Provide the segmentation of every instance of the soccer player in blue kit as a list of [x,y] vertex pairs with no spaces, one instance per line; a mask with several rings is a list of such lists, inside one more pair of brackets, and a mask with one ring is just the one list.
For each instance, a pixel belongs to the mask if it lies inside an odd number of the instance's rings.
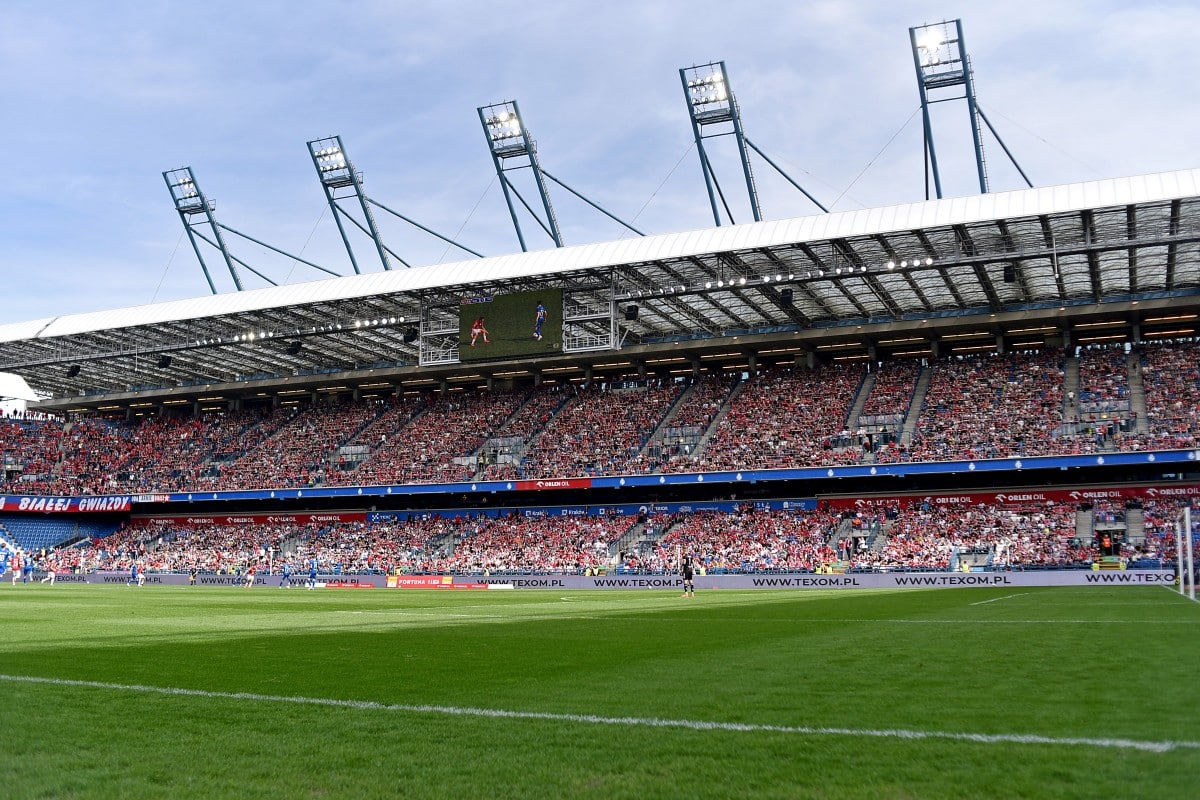
[[317,560],[313,558],[310,563],[309,575],[306,588],[310,590],[315,589],[317,581],[318,569],[317,564]]
[[538,340],[542,340],[542,328],[546,318],[546,308],[542,302],[538,301],[536,306],[534,330],[533,331],[533,337]]

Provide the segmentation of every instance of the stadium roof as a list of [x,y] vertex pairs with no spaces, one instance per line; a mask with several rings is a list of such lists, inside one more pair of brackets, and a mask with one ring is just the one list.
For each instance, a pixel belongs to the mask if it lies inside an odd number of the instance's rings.
[[[802,333],[808,345],[862,325],[875,333],[937,322],[923,334],[928,340],[991,316],[989,332],[1004,336],[1004,326],[1063,311],[1111,314],[1134,324],[1146,313],[1200,307],[1200,169],[923,202],[646,237],[339,278],[0,326],[0,370],[22,375],[36,391],[79,406],[119,395],[170,392],[197,386],[395,369],[401,374],[419,370],[418,346],[411,333],[421,319],[455,317],[461,298],[552,287],[614,307],[624,346],[649,347],[683,341],[728,347],[731,337],[760,336],[763,344]],[[628,305],[638,305],[636,319],[618,313]],[[458,370],[480,376],[479,363]],[[612,358],[611,349],[588,358]]]
[[34,401],[38,399],[37,395],[22,377],[8,373],[0,373],[0,400],[15,400]]

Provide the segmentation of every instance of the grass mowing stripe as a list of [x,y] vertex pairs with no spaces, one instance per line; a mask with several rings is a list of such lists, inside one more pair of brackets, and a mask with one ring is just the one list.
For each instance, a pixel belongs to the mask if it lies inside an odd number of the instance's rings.
[[676,728],[702,731],[787,733],[808,736],[854,736],[916,740],[932,739],[990,744],[994,743],[1069,746],[1085,746],[1164,753],[1179,749],[1200,749],[1200,741],[1142,741],[1116,738],[1054,737],[1037,735],[961,733],[930,731],[793,726],[727,722],[570,714],[418,704],[391,704],[379,702],[239,692],[226,692],[93,681],[0,674],[0,680],[9,682],[98,689],[175,696],[320,706],[351,709],[389,711],[471,717],[542,720],[600,725]]

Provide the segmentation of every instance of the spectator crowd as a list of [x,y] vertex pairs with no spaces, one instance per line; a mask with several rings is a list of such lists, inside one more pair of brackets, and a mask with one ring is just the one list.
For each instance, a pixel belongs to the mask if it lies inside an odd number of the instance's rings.
[[[167,413],[134,418],[18,416],[0,419],[0,448],[5,466],[0,490],[11,494],[80,495],[377,485],[813,467],[852,464],[988,459],[1195,448],[1200,404],[1200,345],[1186,341],[1126,347],[1087,347],[1070,354],[1052,350],[862,364],[774,365],[750,373],[706,373],[675,379],[648,378],[623,384],[552,384],[504,390],[476,388],[358,400],[321,395],[307,403],[283,403],[192,415]],[[1066,389],[1067,354],[1078,362],[1078,388]],[[1134,386],[1144,386],[1144,405],[1136,402]]]
[[[598,574],[603,572],[659,574],[676,572],[685,553],[707,574],[786,572],[956,571],[977,567],[991,570],[1088,569],[1105,555],[1115,555],[1127,562],[1165,564],[1173,558],[1180,502],[1154,500],[1138,505],[1144,519],[1144,536],[1128,536],[1125,503],[1008,505],[968,503],[936,504],[926,499],[864,501],[855,511],[834,511],[820,504],[814,509],[770,510],[743,503],[732,511],[701,510],[654,515],[525,515],[515,510],[496,515],[415,513],[358,521],[205,523],[145,521],[111,532],[23,554],[41,570],[52,569],[61,574],[137,570],[145,572],[239,575],[253,569],[259,575],[299,574],[314,564],[322,574]],[[0,541],[15,542],[14,535],[0,523]]]

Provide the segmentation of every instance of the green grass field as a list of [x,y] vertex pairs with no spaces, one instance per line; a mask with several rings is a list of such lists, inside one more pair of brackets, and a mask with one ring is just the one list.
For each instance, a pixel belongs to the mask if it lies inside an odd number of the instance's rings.
[[1197,797],[1200,793],[1200,606],[1160,587],[836,592],[712,591],[688,600],[667,592],[371,591],[0,585],[0,795],[7,798],[138,797],[515,797],[1030,798]]

